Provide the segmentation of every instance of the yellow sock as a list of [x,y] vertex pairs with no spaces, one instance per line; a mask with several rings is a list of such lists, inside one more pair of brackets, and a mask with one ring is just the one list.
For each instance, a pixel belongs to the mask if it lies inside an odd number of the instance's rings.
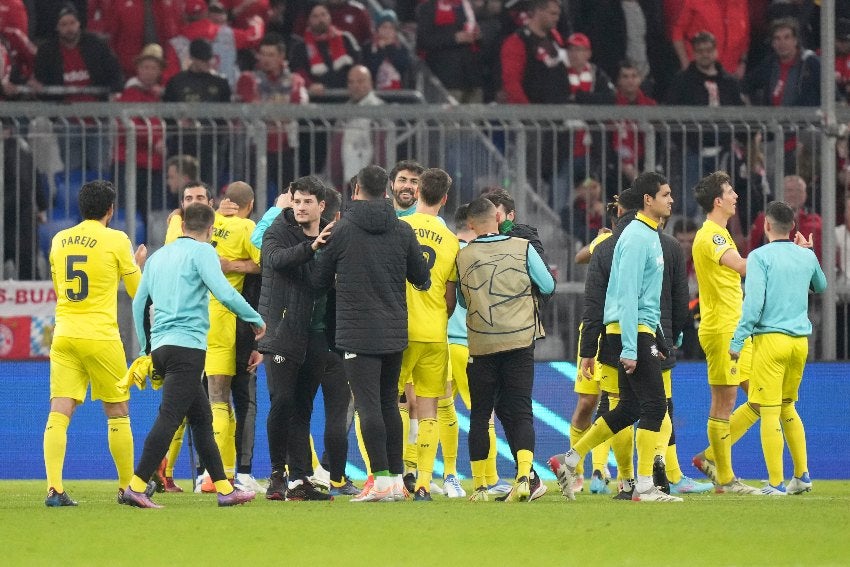
[[592,449],[591,452],[593,471],[597,471],[603,472],[607,467],[608,460],[613,438],[604,441]]
[[522,477],[529,477],[532,466],[533,458],[533,452],[525,449],[521,449],[517,451],[517,480]]
[[442,448],[442,454],[444,465],[444,475],[456,475],[457,458],[459,441],[459,434],[458,421],[453,398],[438,399],[437,420],[439,431],[439,441]]
[[[611,445],[617,464],[618,480],[634,479],[634,426],[629,426],[616,433],[611,439]],[[619,398],[611,396],[609,399],[609,410],[615,409],[619,403]]]
[[484,472],[485,479],[488,486],[494,485],[499,481],[499,477],[497,469],[497,457],[498,453],[497,446],[497,438],[495,430],[495,424],[491,422],[488,426],[488,433],[490,444],[486,462],[486,466]]
[[784,441],[780,419],[781,410],[780,406],[761,406],[761,423],[760,430],[762,447],[770,484],[776,486],[784,481],[783,462]]
[[478,461],[470,461],[473,479],[473,488],[476,489],[483,486],[485,487],[489,484],[486,478],[486,474],[487,460],[480,460]]
[[668,411],[665,415],[662,421],[658,441],[659,445],[658,454],[664,456],[667,448],[672,431],[672,423]]
[[660,437],[660,432],[656,432],[641,428],[637,428],[635,436],[635,444],[637,451],[637,472],[638,476],[652,476],[654,457],[659,453]]
[[309,438],[310,447],[311,455],[311,466],[314,471],[318,469],[321,465],[321,464],[316,452],[314,442],[312,435],[310,435]]
[[63,481],[63,473],[64,461],[67,443],[67,432],[70,421],[70,417],[58,412],[50,412],[46,423],[43,442],[43,450],[48,488],[52,487],[58,492],[64,492]]
[[433,466],[437,451],[437,447],[439,440],[439,432],[436,418],[424,418],[419,420],[419,428],[417,438],[417,474],[416,489],[423,487],[430,492],[430,486],[433,470]]
[[228,425],[225,449],[221,454],[223,467],[226,475],[228,479],[234,479],[236,471],[236,458],[237,460],[235,439],[236,433],[236,420],[235,413],[232,406],[229,406]]
[[134,455],[134,445],[129,415],[119,417],[111,417],[107,419],[108,433],[108,446],[117,470],[119,487],[124,488],[128,485],[133,475]]
[[[707,425],[707,434],[717,472],[717,480],[719,484],[726,484],[732,481],[734,476],[731,464],[731,434],[729,421],[716,418],[709,417]],[[708,451],[705,456],[708,458]]]
[[795,407],[794,402],[787,402],[782,405],[780,414],[781,422],[784,434],[792,459],[794,467],[794,476],[799,477],[808,471],[807,456],[807,449],[804,425]]
[[134,474],[128,484],[129,488],[135,492],[144,493],[147,489],[147,482]]
[[228,480],[221,480],[219,481],[215,481],[214,484],[217,492],[223,495],[227,495],[233,492],[234,488]]
[[[730,417],[729,423],[730,431],[730,446],[735,444],[759,419],[759,415],[758,411],[754,410],[750,404],[746,402],[734,410]],[[715,454],[713,448],[709,447],[704,453],[708,460],[715,461]]]
[[367,475],[370,476],[372,475],[370,460],[363,439],[360,423],[359,414],[355,412],[354,416],[355,432],[359,451],[363,460]]
[[[570,447],[574,449],[584,436],[587,429],[580,429],[570,424]],[[579,477],[583,476],[584,470],[584,457],[590,448],[589,446],[585,451],[581,452],[582,458],[576,467],[576,475]]]
[[[581,465],[585,455],[594,447],[604,441],[613,437],[613,433],[604,419],[599,417],[588,430],[580,432],[581,438],[576,444],[572,444],[572,448],[581,456],[579,463]],[[571,427],[571,441],[572,439],[572,425]],[[578,467],[575,469],[578,471]]]
[[408,441],[410,433],[410,419],[409,408],[403,406],[399,406],[399,411],[402,422],[402,434],[403,456],[405,471],[411,470],[415,470],[416,467],[415,458],[410,459],[410,456],[408,452]]
[[229,403],[219,402],[212,402],[211,407],[213,422],[213,433],[215,441],[222,459],[224,465],[225,455],[227,448],[227,441],[229,437],[230,425],[229,419],[230,411]]
[[[414,472],[417,470],[418,448],[418,443],[408,443],[406,439],[404,441],[403,464],[404,462],[405,472]],[[418,439],[418,432],[417,437]]]
[[611,443],[615,458],[617,462],[618,480],[634,479],[634,426],[628,426],[615,434],[611,439]]
[[165,472],[167,477],[174,477],[174,467],[182,448],[185,429],[188,421],[185,418],[178,427],[170,444],[167,455],[167,463]]
[[674,484],[680,482],[683,476],[679,462],[675,444],[668,444],[664,457],[665,463],[666,474],[669,481]]

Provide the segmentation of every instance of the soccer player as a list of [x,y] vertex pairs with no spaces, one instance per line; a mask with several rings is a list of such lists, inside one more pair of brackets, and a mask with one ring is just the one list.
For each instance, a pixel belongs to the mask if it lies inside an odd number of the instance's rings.
[[[402,220],[412,227],[430,271],[431,286],[427,292],[418,291],[409,283],[405,286],[408,311],[408,345],[404,352],[400,374],[399,390],[402,394],[408,378],[412,379],[417,402],[418,431],[417,440],[417,476],[413,497],[416,501],[431,501],[430,488],[437,449],[440,438],[437,420],[438,400],[446,392],[449,363],[447,332],[448,319],[456,306],[456,274],[455,262],[459,248],[458,239],[438,216],[440,209],[445,205],[452,180],[446,172],[438,168],[427,169],[420,175],[419,196],[414,214],[402,216]],[[445,484],[454,489],[453,496],[462,497],[466,495],[456,478],[456,470],[446,470]],[[443,447],[444,453],[457,455],[457,437],[453,440],[455,449]]]
[[141,277],[140,266],[146,259],[147,249],[141,244],[133,254],[129,238],[125,233],[107,227],[115,212],[116,190],[110,182],[99,180],[84,184],[79,193],[79,209],[84,220],[75,226],[57,233],[52,240],[49,259],[53,284],[57,299],[54,336],[50,352],[50,409],[44,433],[44,457],[48,489],[45,504],[50,507],[77,505],[64,490],[62,474],[67,443],[67,430],[76,407],[84,401],[90,383],[92,400],[102,400],[107,420],[108,445],[118,473],[118,501],[124,503],[124,488],[132,477],[133,443],[128,404],[129,394],[117,385],[126,372],[126,360],[117,322],[117,297],[119,281],[123,280],[129,297],[135,296]]
[[[471,410],[471,404],[466,366],[469,358],[468,335],[466,324],[467,309],[457,303],[448,323],[448,334],[450,367],[452,398],[459,394],[467,410]],[[485,469],[485,478],[488,494],[505,496],[510,492],[511,484],[499,478],[497,467],[497,441],[493,414],[491,414],[488,424],[488,435],[490,442]],[[477,237],[475,232],[470,229],[467,220],[468,203],[460,206],[455,212],[454,220],[456,233],[461,249]],[[536,496],[533,490],[530,499],[534,499],[545,494],[547,487],[541,481]]]
[[562,493],[569,499],[574,499],[572,488],[575,481],[575,467],[587,452],[601,442],[638,421],[636,440],[638,458],[637,480],[632,499],[638,501],[682,502],[681,498],[665,494],[654,485],[652,475],[654,457],[666,443],[660,432],[667,408],[660,363],[666,349],[662,332],[658,332],[661,313],[660,304],[664,259],[657,230],[660,222],[671,214],[673,200],[667,179],[654,172],[646,172],[636,177],[632,190],[642,198],[642,209],[623,231],[616,244],[606,295],[603,319],[607,335],[619,336],[621,343],[618,377],[620,396],[619,405],[595,421],[589,432],[563,456],[550,459],[550,465],[556,473]]
[[728,354],[729,344],[740,316],[743,297],[740,277],[746,275],[747,261],[741,257],[727,227],[728,220],[736,213],[737,195],[731,186],[728,174],[718,170],[700,180],[695,189],[695,198],[706,214],[706,220],[696,234],[693,245],[693,259],[700,295],[700,312],[699,341],[706,355],[708,380],[711,391],[711,402],[707,427],[709,448],[693,457],[693,464],[715,484],[717,492],[759,495],[761,491],[740,481],[734,475],[731,459],[731,447],[759,418],[758,405],[752,401],[746,402],[733,411],[739,387],[747,393],[752,364],[752,340],[747,338],[741,348],[739,359],[731,360]]
[[[231,382],[236,373],[236,316],[213,295],[210,300],[210,328],[205,369],[208,380],[209,398],[212,409],[214,434],[228,478],[234,478],[236,470],[236,447],[235,442],[236,420],[231,403]],[[226,277],[236,291],[242,292],[245,273],[259,273],[260,251],[249,241],[255,225],[249,217],[253,209],[254,192],[248,184],[238,181],[230,184],[225,191],[225,197],[240,207],[235,216],[216,215],[211,243],[220,257],[229,261],[248,259],[248,266],[242,270],[225,272]]]
[[[163,377],[162,400],[158,416],[146,439],[143,451],[133,476],[124,492],[125,503],[142,508],[160,508],[144,492],[144,488],[166,451],[169,443],[181,421],[187,417],[195,433],[198,450],[218,491],[218,506],[231,506],[252,500],[256,493],[233,488],[226,478],[221,457],[213,437],[212,414],[201,380],[206,358],[206,348],[210,317],[209,294],[213,294],[223,305],[254,326],[256,339],[261,339],[266,330],[262,319],[239,294],[222,273],[216,252],[209,245],[216,213],[207,205],[196,203],[185,208],[183,218],[183,237],[152,254],[133,303],[134,320],[142,352],[150,352],[155,373]],[[154,312],[149,346],[144,328],[149,298],[153,302]]]
[[419,196],[419,188],[421,175],[426,170],[422,165],[413,160],[402,160],[394,166],[389,175],[393,205],[397,216],[402,217],[416,213],[416,203]]
[[425,290],[429,287],[429,270],[413,231],[408,224],[400,222],[385,195],[389,177],[382,168],[372,165],[360,170],[351,205],[334,228],[331,239],[317,259],[310,281],[317,289],[327,289],[336,281],[336,347],[344,352],[343,364],[361,422],[361,428],[375,481],[368,492],[351,500],[356,501],[387,501],[404,499],[402,452],[402,427],[398,407],[398,384],[403,352],[408,345],[405,279]]
[[[770,243],[751,252],[747,260],[747,274],[741,318],[734,332],[729,351],[733,360],[738,358],[743,348],[745,338],[753,336],[753,371],[750,399],[761,407],[761,442],[769,477],[768,484],[760,491],[765,495],[782,496],[788,493],[796,494],[811,490],[812,483],[808,473],[805,431],[795,405],[808,351],[808,339],[813,329],[807,314],[809,289],[819,294],[826,289],[827,281],[814,253],[812,234],[806,243],[798,232],[797,242],[808,247],[795,246],[789,238],[794,227],[795,211],[784,202],[771,202],[766,209],[763,227]],[[784,485],[783,460],[783,431],[788,443],[794,467],[794,475],[788,486]]]
[[534,341],[544,335],[538,316],[537,298],[532,289],[533,283],[541,294],[548,296],[554,292],[555,282],[545,263],[527,240],[498,234],[497,207],[484,197],[471,201],[468,210],[468,222],[477,237],[459,252],[457,260],[459,283],[458,301],[467,308],[468,339],[470,356],[467,366],[471,403],[469,451],[475,490],[469,500],[480,501],[489,499],[486,477],[487,456],[490,450],[488,422],[494,410],[502,423],[517,466],[517,477],[506,501],[529,501],[532,494],[532,465],[535,440],[531,397],[534,377]]

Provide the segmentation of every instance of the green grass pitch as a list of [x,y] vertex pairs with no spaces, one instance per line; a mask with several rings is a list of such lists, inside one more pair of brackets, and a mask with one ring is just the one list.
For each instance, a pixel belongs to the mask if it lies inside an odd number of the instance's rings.
[[331,502],[270,502],[261,497],[248,505],[219,510],[212,495],[157,494],[154,500],[167,507],[161,510],[143,510],[117,505],[113,481],[67,481],[66,491],[81,504],[75,508],[46,509],[43,481],[0,481],[0,537],[3,565],[242,565],[447,566],[625,565],[850,565],[850,481],[816,481],[813,493],[779,498],[712,494],[687,496],[682,504],[635,503],[610,500],[610,496],[580,494],[575,502],[564,502],[553,483],[545,497],[532,503],[510,504],[495,502],[478,503],[435,497],[435,502],[351,503],[344,497]]

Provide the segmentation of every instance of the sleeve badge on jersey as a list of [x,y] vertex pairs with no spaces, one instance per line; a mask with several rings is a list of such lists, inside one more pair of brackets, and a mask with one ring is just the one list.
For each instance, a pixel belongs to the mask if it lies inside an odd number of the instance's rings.
[[727,242],[724,236],[723,236],[719,234],[715,234],[712,239],[714,244],[715,244],[719,246],[725,245]]

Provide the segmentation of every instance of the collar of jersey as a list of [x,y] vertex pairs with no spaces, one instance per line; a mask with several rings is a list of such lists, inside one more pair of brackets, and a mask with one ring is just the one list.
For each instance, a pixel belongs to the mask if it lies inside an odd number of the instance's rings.
[[651,227],[653,230],[657,230],[659,223],[646,216],[643,213],[639,212],[636,215],[636,219]]

